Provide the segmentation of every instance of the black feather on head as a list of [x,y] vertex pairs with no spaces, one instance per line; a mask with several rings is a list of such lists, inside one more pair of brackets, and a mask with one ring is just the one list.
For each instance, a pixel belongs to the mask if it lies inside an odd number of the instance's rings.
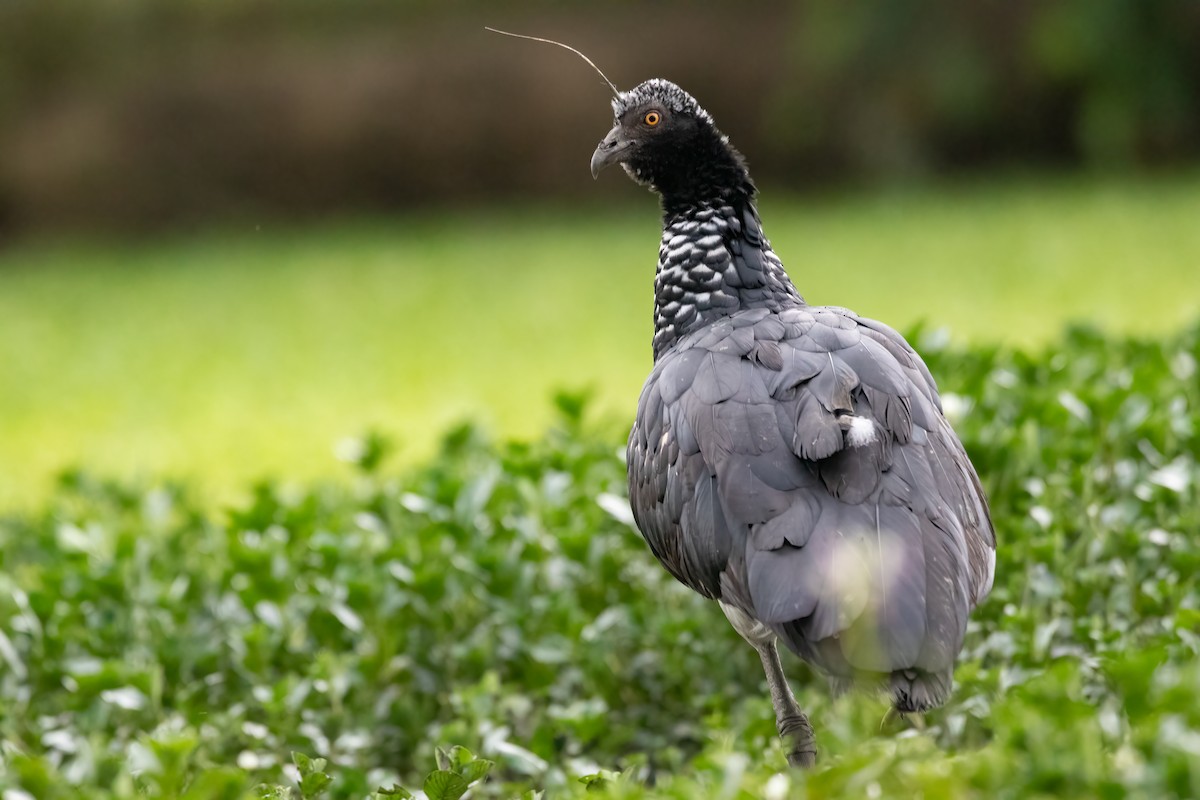
[[716,127],[710,114],[690,95],[672,82],[661,79],[651,79],[626,92],[620,93],[612,102],[616,126],[596,153],[606,156],[600,164],[620,162],[633,179],[661,193],[666,211],[732,198],[736,195],[753,196],[754,187],[742,156]]
[[621,93],[611,101],[615,118],[621,120],[628,111],[653,104],[677,114],[687,114],[712,126],[713,120],[710,114],[700,106],[694,98],[675,84],[664,79],[655,78],[646,81],[631,90]]

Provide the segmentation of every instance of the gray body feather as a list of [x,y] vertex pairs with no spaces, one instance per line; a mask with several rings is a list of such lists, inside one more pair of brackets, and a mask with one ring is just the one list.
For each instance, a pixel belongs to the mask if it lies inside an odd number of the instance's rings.
[[885,678],[900,711],[921,710],[944,701],[972,607],[990,590],[996,540],[978,478],[942,411],[937,388],[923,361],[895,330],[842,308],[808,306],[796,291],[764,236],[752,203],[691,208],[666,218],[655,285],[655,365],[643,389],[628,446],[629,489],[634,518],[654,554],[677,579],[698,592],[738,608],[773,630],[791,650],[841,683],[866,675]]

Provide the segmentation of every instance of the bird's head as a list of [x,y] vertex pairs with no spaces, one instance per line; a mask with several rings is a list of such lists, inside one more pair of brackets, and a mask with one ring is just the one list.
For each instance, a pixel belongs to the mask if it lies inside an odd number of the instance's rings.
[[588,57],[574,47],[550,39],[485,28],[502,35],[550,44],[570,51],[588,63],[613,91],[614,126],[595,151],[590,162],[593,178],[606,166],[619,162],[635,181],[649,186],[662,196],[665,210],[692,207],[716,200],[727,200],[736,194],[748,199],[756,193],[743,158],[716,128],[710,115],[691,96],[670,80],[652,79],[622,93]]
[[597,147],[591,159],[591,170],[595,178],[605,166],[619,163],[635,181],[649,186],[667,199],[707,200],[726,191],[752,187],[742,158],[715,126],[711,115],[700,106],[694,98],[674,83],[661,79],[651,79],[628,91],[619,93],[613,100],[614,126]]

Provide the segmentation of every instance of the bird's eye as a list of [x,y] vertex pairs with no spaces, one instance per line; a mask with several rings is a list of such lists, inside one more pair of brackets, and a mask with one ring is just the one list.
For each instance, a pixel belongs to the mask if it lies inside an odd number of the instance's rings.
[[659,112],[655,111],[650,111],[645,115],[644,120],[647,125],[651,126],[655,126],[659,124],[661,120],[661,116]]

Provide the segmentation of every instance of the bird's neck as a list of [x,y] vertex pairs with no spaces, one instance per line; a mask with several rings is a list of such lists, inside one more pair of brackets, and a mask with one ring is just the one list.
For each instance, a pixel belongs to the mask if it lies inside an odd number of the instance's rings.
[[699,206],[714,207],[723,204],[752,203],[756,190],[743,157],[711,123],[701,123],[691,136],[674,148],[654,150],[650,164],[646,165],[648,182],[661,197],[665,216],[682,215]]
[[664,225],[655,280],[655,329],[653,343],[655,361],[680,339],[718,319],[744,309],[763,308],[774,311],[804,303],[764,236],[754,201],[754,189],[748,178],[738,189],[717,192],[708,200],[671,204],[664,193]]

